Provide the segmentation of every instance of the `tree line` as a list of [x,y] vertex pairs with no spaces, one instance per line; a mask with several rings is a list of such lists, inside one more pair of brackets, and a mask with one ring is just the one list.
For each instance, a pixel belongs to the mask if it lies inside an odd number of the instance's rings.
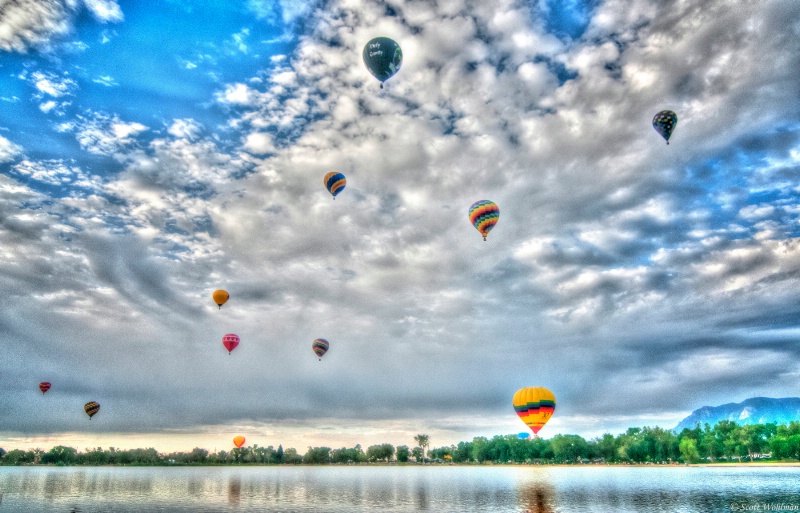
[[352,448],[311,447],[302,455],[294,448],[250,446],[210,453],[207,449],[195,448],[190,452],[159,453],[154,448],[129,450],[94,448],[80,452],[72,447],[56,446],[46,452],[40,449],[0,451],[0,465],[40,464],[61,465],[188,465],[273,464],[352,464],[385,462],[487,463],[530,463],[553,464],[576,463],[650,463],[657,464],[732,461],[752,461],[763,457],[778,460],[800,460],[800,422],[794,421],[786,425],[760,424],[742,426],[730,421],[722,421],[711,427],[707,424],[677,433],[657,427],[630,428],[624,433],[614,436],[608,433],[588,441],[579,435],[556,435],[549,439],[522,439],[515,435],[498,435],[491,438],[477,437],[468,442],[425,450],[431,443],[428,435],[415,435],[416,446],[382,444],[370,446],[365,451],[360,444]]

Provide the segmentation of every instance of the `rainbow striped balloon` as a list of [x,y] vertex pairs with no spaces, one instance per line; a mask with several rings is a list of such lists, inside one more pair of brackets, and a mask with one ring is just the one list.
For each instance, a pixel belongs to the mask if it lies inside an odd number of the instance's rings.
[[345,176],[341,173],[335,172],[330,172],[325,175],[324,180],[324,184],[328,190],[332,195],[334,199],[346,186],[346,180]]
[[328,351],[329,346],[329,342],[325,339],[320,338],[313,341],[312,345],[312,349],[317,356],[319,357],[320,361],[322,356]]
[[536,435],[539,431],[547,422],[554,413],[556,401],[554,395],[550,390],[540,387],[529,387],[518,390],[513,397],[513,405],[516,412],[522,420],[533,432]]
[[468,215],[470,221],[481,234],[485,240],[489,232],[497,223],[499,219],[499,208],[494,202],[487,200],[481,200],[476,202],[470,207]]

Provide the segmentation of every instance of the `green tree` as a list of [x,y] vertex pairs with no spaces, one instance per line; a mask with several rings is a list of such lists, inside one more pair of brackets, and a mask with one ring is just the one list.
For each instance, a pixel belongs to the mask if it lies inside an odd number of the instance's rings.
[[45,464],[53,464],[70,465],[76,463],[78,460],[76,449],[59,445],[50,449],[51,450],[42,455],[41,462]]
[[605,433],[602,437],[594,440],[595,450],[596,456],[597,456],[607,462],[618,461],[617,449],[617,445],[615,437],[609,433]]
[[684,462],[689,463],[696,463],[699,459],[699,454],[697,448],[697,442],[694,438],[686,437],[680,441],[679,446],[680,453],[682,458]]
[[565,462],[575,462],[587,457],[589,454],[589,445],[583,438],[577,435],[563,435],[559,434],[554,436],[551,440],[551,444],[556,461]]
[[424,462],[426,448],[429,447],[430,443],[429,435],[425,434],[419,434],[414,437],[414,439],[422,449],[422,458]]
[[422,456],[423,452],[421,447],[417,446],[417,447],[412,448],[411,453],[412,457],[414,458],[417,463],[422,462]]
[[329,463],[330,459],[330,453],[331,449],[327,447],[317,447],[315,448],[309,447],[308,450],[302,459],[303,463],[312,464],[324,464]]
[[284,451],[281,444],[277,450],[276,455],[276,459],[278,463],[283,463],[284,459]]
[[396,458],[398,462],[405,463],[409,461],[409,457],[410,453],[409,447],[405,445],[397,446],[396,453]]
[[394,447],[390,444],[383,444],[377,445],[370,446],[367,450],[366,456],[369,461],[376,461],[380,460],[388,462],[394,454]]
[[20,465],[29,463],[33,463],[34,459],[34,453],[31,451],[26,451],[15,449],[6,453],[3,458],[3,465]]
[[289,464],[297,464],[302,462],[302,457],[300,456],[295,448],[289,448],[284,451],[283,458],[283,462]]

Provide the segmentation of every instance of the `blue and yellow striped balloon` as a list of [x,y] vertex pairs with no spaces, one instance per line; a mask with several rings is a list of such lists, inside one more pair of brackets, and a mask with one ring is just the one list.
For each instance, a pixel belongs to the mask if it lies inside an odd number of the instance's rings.
[[334,199],[346,186],[346,180],[345,176],[341,173],[335,172],[330,172],[325,175],[324,180],[324,184],[327,189],[332,195]]
[[488,233],[496,224],[499,219],[499,208],[494,202],[487,200],[481,200],[474,203],[469,209],[469,220],[481,234],[485,241]]

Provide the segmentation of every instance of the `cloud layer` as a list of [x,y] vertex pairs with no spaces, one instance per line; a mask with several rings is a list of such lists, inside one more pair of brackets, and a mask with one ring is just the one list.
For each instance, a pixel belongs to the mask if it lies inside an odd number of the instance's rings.
[[[302,31],[290,56],[275,55],[264,68],[221,84],[204,107],[224,111],[225,125],[209,126],[191,117],[148,120],[88,107],[42,130],[69,139],[81,151],[74,160],[33,154],[16,141],[11,123],[0,137],[0,233],[4,248],[0,264],[5,303],[0,315],[4,342],[0,432],[33,434],[85,430],[85,418],[72,413],[90,399],[103,404],[104,431],[201,430],[203,426],[251,425],[280,437],[330,424],[337,427],[307,442],[328,445],[391,423],[396,434],[430,430],[444,443],[519,429],[509,398],[523,386],[547,386],[559,401],[550,432],[596,434],[643,423],[671,426],[696,407],[757,396],[790,396],[799,371],[796,291],[800,274],[798,231],[798,54],[789,50],[798,31],[796,3],[778,0],[730,9],[726,2],[604,2],[593,9],[557,14],[523,1],[357,2],[341,0],[310,9],[284,1],[281,22]],[[18,52],[70,30],[67,21],[78,5],[49,3],[4,32],[2,49]],[[404,49],[403,69],[381,89],[360,62],[361,47],[376,34],[394,38]],[[62,72],[31,70],[26,76],[35,102],[82,96],[66,66]],[[467,220],[467,207],[482,198],[500,205],[501,219],[485,243]],[[649,125],[655,112],[673,109],[680,120],[668,147]],[[113,2],[85,4],[99,21],[128,22]],[[331,170],[345,173],[348,187],[333,201],[321,179]],[[309,347],[318,336],[331,341],[331,351],[319,363]],[[44,378],[54,383],[46,409],[32,391]],[[226,332],[239,333],[243,343],[229,356],[219,341]],[[251,1],[255,18],[273,23],[279,13]],[[214,288],[227,288],[232,298],[221,310],[209,298]]]

